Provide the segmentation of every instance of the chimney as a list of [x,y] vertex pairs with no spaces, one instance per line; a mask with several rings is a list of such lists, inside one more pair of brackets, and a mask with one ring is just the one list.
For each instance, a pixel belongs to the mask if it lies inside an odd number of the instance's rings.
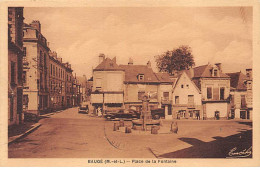
[[149,60],[147,63],[147,67],[150,68],[151,68],[151,62]]
[[31,26],[36,29],[41,33],[41,26],[40,21],[36,20],[33,20],[31,24],[30,22],[30,26]]
[[222,67],[221,63],[215,63],[215,64],[218,68],[221,72],[222,71]]
[[134,59],[130,58],[129,59],[128,65],[133,65],[133,60]]
[[252,79],[252,69],[250,68],[251,69],[246,69],[246,73],[247,79],[248,77],[251,81]]
[[99,64],[103,62],[105,58],[105,56],[102,52],[100,55],[99,53]]
[[191,65],[189,68],[189,73],[191,78],[195,77],[194,76],[194,70]]

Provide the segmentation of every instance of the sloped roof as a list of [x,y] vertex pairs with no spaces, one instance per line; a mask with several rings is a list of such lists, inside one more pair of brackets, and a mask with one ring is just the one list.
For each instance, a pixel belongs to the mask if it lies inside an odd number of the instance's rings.
[[[152,69],[145,65],[120,65],[119,67],[124,70],[125,70],[125,82],[138,82],[138,83],[143,82],[158,82],[159,84],[159,81],[156,76]],[[139,74],[143,74],[144,75],[144,79],[145,80],[141,81],[138,80],[138,76]]]
[[174,87],[175,90],[175,88],[179,82],[179,81],[182,75],[183,77],[183,74],[186,74],[189,79],[194,86],[198,91],[200,94],[200,90],[198,85],[191,79],[190,72],[189,70],[181,70],[183,71],[179,71],[177,77],[177,81]]
[[94,70],[95,71],[117,71],[124,70],[118,66],[115,61],[116,60],[112,60],[109,58],[107,58],[103,60],[104,61],[100,63]]
[[161,82],[174,83],[175,80],[170,78],[170,75],[167,73],[163,73],[159,72],[161,73],[155,73],[156,76],[159,81]]
[[246,90],[247,88],[245,83],[244,85],[244,81],[248,80],[247,79],[246,75],[245,75],[241,72],[236,72],[234,73],[225,73],[229,76],[230,76],[231,79],[230,84],[231,87],[236,89],[239,90]]
[[209,65],[201,65],[203,66],[199,66],[192,69],[194,69],[194,77],[201,77],[203,74],[205,70],[208,66]]
[[[208,65],[204,65],[193,68],[194,70],[194,77],[212,77],[210,69],[211,71],[212,67],[210,64],[206,64]],[[230,77],[224,73],[220,72],[220,76],[218,77],[226,78]]]

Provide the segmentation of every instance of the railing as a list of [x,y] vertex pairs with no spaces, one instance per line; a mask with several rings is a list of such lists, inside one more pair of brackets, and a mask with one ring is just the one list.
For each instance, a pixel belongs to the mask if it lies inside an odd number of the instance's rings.
[[164,104],[172,104],[172,100],[169,99],[169,97],[161,97],[161,103]]
[[189,108],[195,108],[195,104],[193,103],[188,103],[187,106]]
[[178,107],[182,107],[195,108],[196,105],[193,103],[189,103],[185,104],[175,104],[172,106]]

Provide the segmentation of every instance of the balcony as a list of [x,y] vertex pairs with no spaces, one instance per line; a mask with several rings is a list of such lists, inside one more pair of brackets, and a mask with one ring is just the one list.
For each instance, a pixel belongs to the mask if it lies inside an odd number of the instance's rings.
[[195,104],[193,103],[188,103],[187,106],[187,108],[191,109],[195,108]]
[[162,96],[161,101],[162,104],[171,105],[172,104],[172,100],[169,99],[169,97],[163,97]]
[[175,104],[172,106],[177,107],[187,107],[188,109],[192,109],[196,108],[196,107],[195,103],[189,103],[185,104]]

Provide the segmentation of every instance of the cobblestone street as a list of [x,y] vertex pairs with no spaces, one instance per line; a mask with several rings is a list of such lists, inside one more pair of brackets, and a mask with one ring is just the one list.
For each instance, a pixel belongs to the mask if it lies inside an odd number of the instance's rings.
[[[240,122],[232,120],[214,121],[207,120],[195,121],[197,120],[190,121],[186,120],[178,121],[179,130],[177,134],[160,134],[154,135],[147,133],[138,132],[127,134],[120,132],[113,131],[113,127],[114,121],[107,121],[103,118],[92,117],[85,114],[79,114],[76,108],[72,108],[44,118],[39,121],[43,125],[26,137],[17,141],[9,146],[9,158],[180,158],[203,157],[209,158],[213,157],[217,158],[228,157],[228,153],[235,147],[237,147],[237,151],[241,151],[245,149],[249,149],[252,145],[252,123],[249,121]],[[162,125],[166,127],[172,122],[164,120]],[[131,124],[131,122],[125,122],[125,124]]]

